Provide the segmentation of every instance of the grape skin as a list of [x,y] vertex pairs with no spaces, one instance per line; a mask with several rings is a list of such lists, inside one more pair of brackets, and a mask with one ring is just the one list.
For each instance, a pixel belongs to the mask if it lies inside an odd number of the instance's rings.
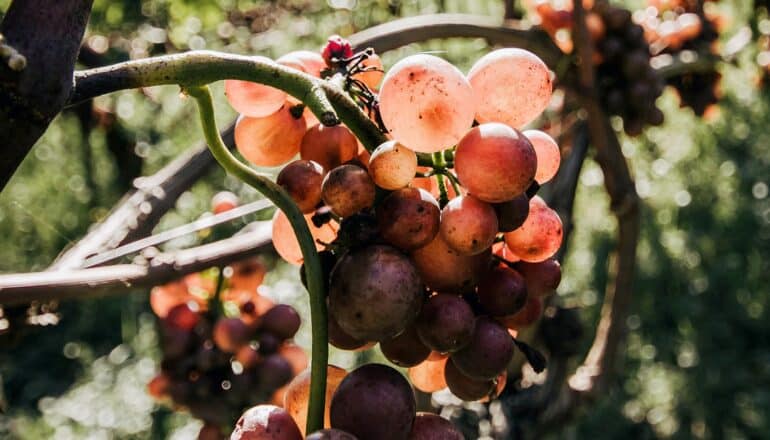
[[492,206],[470,195],[453,198],[444,208],[441,213],[440,233],[447,245],[461,255],[474,255],[482,252],[493,244],[498,230],[498,221],[495,211]]
[[302,71],[317,78],[321,78],[321,71],[326,68],[326,63],[320,53],[306,50],[299,50],[287,53],[276,60],[276,63]]
[[530,200],[530,214],[521,227],[504,235],[506,246],[524,262],[541,262],[553,256],[558,250],[562,243],[563,233],[562,223],[557,213],[548,207],[540,197],[536,196]]
[[518,131],[500,123],[486,123],[473,128],[459,141],[455,154],[455,170],[460,181],[469,193],[482,200],[491,203],[498,203],[510,200],[524,193],[533,183],[537,167],[537,156],[530,142]]
[[382,118],[391,135],[397,140],[414,151],[428,153],[439,151],[454,145],[472,124],[475,110],[475,99],[469,83],[457,68],[443,59],[428,54],[419,54],[409,56],[399,61],[388,71],[383,80],[380,93],[380,109]]
[[290,415],[282,408],[272,405],[263,404],[248,409],[239,419],[231,436],[231,440],[246,440],[262,438],[269,438],[273,440],[302,440],[302,435]]
[[258,166],[276,166],[281,165],[289,161],[299,152],[301,140],[306,130],[306,124],[304,118],[295,119],[289,111],[289,106],[285,106],[278,111],[266,117],[254,118],[243,116],[239,117],[236,123],[234,131],[235,143],[239,152],[249,161]]
[[394,190],[405,187],[413,180],[417,171],[417,158],[415,153],[409,149],[395,141],[388,141],[378,146],[370,156],[368,164],[369,173],[376,184],[383,189]]
[[513,340],[505,328],[489,317],[478,317],[471,341],[462,349],[452,354],[451,359],[454,365],[467,377],[478,380],[491,380],[496,378],[507,366],[514,354]]
[[446,293],[462,293],[474,288],[480,275],[485,270],[490,259],[491,251],[489,250],[473,256],[464,256],[451,249],[438,233],[431,242],[424,246],[415,250],[411,254],[412,259],[424,283],[433,290]]
[[479,103],[476,112],[476,118],[480,123],[501,122],[513,128],[520,128],[532,121],[542,113],[549,103],[552,93],[552,82],[548,68],[539,57],[528,51],[516,48],[505,48],[493,51],[485,55],[476,62],[468,73],[468,79]]
[[[264,117],[272,114],[279,110],[286,100],[286,93],[281,90],[261,84],[248,81],[236,80],[225,80],[225,94],[230,104],[235,110],[244,115],[251,117]],[[270,59],[263,56],[254,56],[255,61],[259,61],[267,63],[275,63]]]
[[408,373],[409,378],[415,388],[423,392],[430,393],[438,391],[447,387],[447,384],[443,373],[449,356],[434,352],[426,360],[416,366],[409,368]]
[[311,160],[321,165],[325,171],[329,171],[351,160],[357,156],[358,150],[358,142],[356,138],[347,127],[340,125],[328,127],[321,124],[317,124],[307,130],[301,141],[300,150],[300,157],[305,160]]
[[415,417],[416,404],[413,392],[407,380],[396,369],[380,364],[367,364],[348,374],[343,380],[334,395],[331,405],[331,423],[334,428],[341,429],[354,435],[361,439],[378,440],[407,439]]
[[398,248],[407,251],[416,249],[426,245],[437,235],[440,225],[440,212],[438,202],[426,190],[414,188],[404,188],[393,192],[384,199],[377,210],[378,228],[383,239]]
[[474,330],[475,318],[471,308],[460,296],[439,293],[430,297],[424,305],[416,321],[417,332],[423,343],[431,349],[441,353],[457,351],[466,345],[470,340]]
[[537,169],[535,179],[541,185],[549,181],[555,176],[558,171],[561,160],[560,150],[558,145],[552,137],[546,133],[538,130],[526,130],[523,133],[530,141],[537,155]]
[[360,167],[348,164],[332,169],[325,178],[322,184],[322,199],[335,215],[345,218],[372,206],[375,200],[376,192],[376,187],[366,171]]
[[467,376],[459,370],[451,358],[446,364],[444,370],[444,377],[450,391],[456,396],[465,401],[475,401],[486,397],[493,389],[495,385],[494,380],[478,379],[474,379]]
[[[292,417],[304,436],[307,419],[307,413],[310,391],[311,374],[310,370],[306,370],[299,374],[288,384],[283,400],[283,406]],[[330,415],[330,408],[332,397],[343,379],[348,374],[345,370],[339,367],[329,364],[327,367],[327,376],[325,405],[324,416],[324,428],[331,428]]]
[[296,160],[283,168],[277,177],[276,183],[283,188],[291,197],[303,213],[308,214],[314,212],[321,199],[321,185],[323,181],[324,171],[323,167],[314,161],[302,160]]
[[[301,265],[304,259],[301,252],[297,238],[285,214],[281,210],[277,210],[273,217],[272,228],[272,241],[277,253],[287,262],[297,266]],[[325,224],[320,227],[316,227],[312,222],[309,216],[305,216],[309,228],[312,236],[315,240],[316,249],[320,251],[324,248],[318,241],[325,243],[331,243],[336,237],[338,228],[336,224],[331,222]]]

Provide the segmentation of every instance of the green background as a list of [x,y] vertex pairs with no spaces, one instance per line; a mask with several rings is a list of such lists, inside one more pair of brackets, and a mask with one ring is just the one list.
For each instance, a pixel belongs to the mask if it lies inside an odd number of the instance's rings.
[[[733,64],[720,65],[723,95],[719,115],[706,121],[679,107],[676,95],[669,89],[657,103],[666,113],[666,123],[634,139],[620,138],[643,202],[636,288],[627,325],[629,333],[617,386],[594,405],[583,409],[578,418],[557,430],[556,438],[770,438],[770,320],[768,316],[770,257],[770,91],[753,88],[759,73],[754,60],[758,50],[750,44]],[[159,353],[154,319],[149,309],[147,291],[60,304],[60,323],[0,336],[0,370],[4,413],[0,414],[0,438],[189,438],[197,433],[200,422],[156,404],[145,392],[145,383],[155,374]],[[201,138],[192,104],[180,98],[176,86],[124,92],[97,99],[95,105],[117,115],[113,126],[82,127],[76,110],[60,114],[0,196],[0,272],[43,270],[64,247],[78,239],[117,202],[135,176],[151,174]],[[502,2],[337,0],[325,2],[295,0],[257,1],[150,0],[127,2],[96,0],[86,40],[94,48],[108,39],[112,47],[102,58],[108,62],[160,53],[204,48],[275,57],[297,48],[316,49],[331,32],[345,35],[394,18],[441,11],[503,16]],[[575,224],[559,295],[562,305],[579,308],[587,330],[580,352],[587,350],[606,282],[608,257],[614,246],[615,220],[610,214],[599,168],[589,157],[580,178],[575,210]],[[209,209],[210,197],[222,188],[234,191],[247,201],[259,196],[215,168],[185,194],[158,227],[158,231],[194,220]],[[383,56],[387,66],[404,55],[426,50],[437,51],[464,70],[490,48],[481,40],[455,39],[408,46]],[[279,264],[268,276],[269,295],[296,304],[306,318],[307,308],[295,269]],[[730,18],[724,41],[756,17],[746,2],[721,2],[718,7]],[[215,85],[219,123],[231,121],[235,114],[224,101],[221,83]],[[349,367],[362,360],[360,356],[334,353],[334,362]],[[181,248],[209,238],[201,235],[170,244]],[[297,342],[309,347],[308,325],[304,324]],[[111,136],[121,136],[123,150],[113,152]],[[249,28],[241,17],[247,10],[254,18]],[[0,11],[7,10],[8,1],[0,1]]]

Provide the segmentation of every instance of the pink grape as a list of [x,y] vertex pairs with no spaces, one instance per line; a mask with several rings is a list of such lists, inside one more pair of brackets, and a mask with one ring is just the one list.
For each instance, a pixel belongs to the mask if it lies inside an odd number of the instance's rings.
[[[261,84],[248,81],[234,80],[225,80],[225,94],[231,106],[240,113],[252,117],[264,117],[276,112],[282,107],[286,99],[286,93],[281,90]],[[261,56],[254,56],[255,61],[259,61],[269,63],[274,63],[271,59]]]
[[537,130],[528,130],[523,132],[523,136],[527,137],[535,150],[537,157],[537,169],[535,179],[541,185],[549,181],[555,176],[558,171],[561,159],[559,147],[555,140],[551,136],[544,132]]
[[497,203],[510,200],[524,193],[534,181],[537,165],[536,152],[527,138],[519,131],[500,123],[486,123],[473,128],[458,143],[455,155],[455,170],[460,181],[470,194],[486,202]]
[[282,65],[296,69],[313,76],[319,78],[321,77],[321,71],[326,68],[326,63],[320,53],[306,50],[299,50],[290,52],[282,56],[276,60],[277,63]]
[[351,160],[356,157],[358,150],[358,141],[350,130],[346,127],[342,125],[332,126],[328,127],[321,124],[317,124],[307,130],[302,139],[300,150],[300,155],[302,159],[315,161],[327,172]]
[[562,223],[557,213],[546,205],[540,197],[536,196],[530,200],[530,210],[529,215],[521,227],[504,235],[506,246],[525,262],[541,262],[553,256],[558,250],[562,243],[563,233]]
[[304,117],[294,118],[290,112],[288,106],[284,106],[278,111],[266,117],[254,118],[242,116],[237,120],[234,133],[235,143],[240,153],[249,161],[258,166],[276,166],[284,164],[296,156],[300,149],[300,144],[306,129]]
[[[272,235],[273,245],[280,256],[289,263],[297,266],[301,265],[304,259],[301,252],[297,238],[285,214],[280,210],[276,210],[273,218],[272,229]],[[305,216],[311,234],[316,241],[316,250],[323,250],[323,245],[317,242],[319,240],[324,243],[329,243],[336,238],[338,228],[336,224],[331,222],[325,224],[320,227],[316,227],[310,219],[310,216]]]
[[476,110],[476,118],[480,123],[493,122],[502,122],[514,128],[519,128],[532,121],[543,112],[550,100],[552,93],[552,82],[548,68],[539,57],[528,51],[516,48],[505,48],[490,52],[478,60],[467,74],[478,103]]
[[470,195],[455,197],[443,208],[441,215],[440,232],[447,245],[461,255],[475,255],[490,247],[493,243],[498,231],[498,222],[494,207]]
[[417,171],[417,158],[415,153],[409,149],[395,141],[388,141],[378,146],[370,156],[368,169],[370,174],[376,185],[384,189],[390,190],[394,190],[405,187],[413,180]]
[[380,111],[383,120],[392,137],[414,151],[428,153],[439,151],[452,146],[460,139],[473,122],[475,109],[475,99],[469,83],[457,68],[443,59],[428,54],[417,54],[405,58],[397,63],[388,71],[383,80],[380,93]]
[[369,70],[367,70],[353,75],[353,78],[361,81],[372,91],[376,90],[384,76],[383,67],[380,57],[376,54],[373,54],[361,62],[361,66]]
[[250,408],[240,417],[230,438],[232,440],[255,440],[259,439],[284,440],[302,440],[302,434],[289,413],[282,408],[272,405],[263,404]]
[[448,246],[441,236],[441,234],[437,234],[431,242],[424,246],[415,250],[411,254],[412,259],[424,283],[430,288],[436,291],[446,293],[461,293],[473,290],[490,261],[491,250],[487,250],[477,255],[469,256],[460,255]]

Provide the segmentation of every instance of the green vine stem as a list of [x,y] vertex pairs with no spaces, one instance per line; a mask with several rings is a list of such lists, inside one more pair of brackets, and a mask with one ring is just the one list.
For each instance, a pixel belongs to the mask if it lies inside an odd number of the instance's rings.
[[[126,89],[164,85],[199,86],[226,79],[235,79],[256,82],[280,89],[303,102],[324,125],[336,125],[343,121],[370,153],[388,139],[344,90],[338,81],[325,81],[288,67],[247,56],[202,50],[129,61],[109,66],[75,72],[76,87],[69,99],[68,106],[105,94]],[[430,154],[417,153],[420,165],[431,166]]]
[[221,138],[214,117],[214,108],[209,87],[203,86],[186,87],[186,92],[195,99],[198,105],[201,122],[205,138],[214,157],[226,171],[253,187],[274,203],[287,217],[297,237],[304,260],[308,290],[310,298],[312,338],[311,359],[311,380],[309,404],[306,431],[309,433],[323,428],[328,354],[328,330],[325,289],[320,259],[312,236],[304,216],[287,193],[279,186],[241,162],[228,150]]

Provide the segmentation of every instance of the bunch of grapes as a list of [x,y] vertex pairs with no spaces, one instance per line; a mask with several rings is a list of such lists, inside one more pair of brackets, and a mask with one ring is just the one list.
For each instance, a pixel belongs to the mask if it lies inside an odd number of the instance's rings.
[[[594,4],[583,1],[587,11],[586,22],[589,33],[595,47],[596,81],[603,107],[609,114],[620,116],[623,120],[625,133],[632,136],[639,135],[646,125],[660,125],[663,121],[663,112],[654,105],[656,100],[662,93],[665,84],[650,65],[650,49],[645,37],[644,29],[632,21],[632,15],[628,10],[610,5],[606,2],[599,1]],[[569,31],[572,23],[572,7],[570,1],[562,8],[557,8],[548,0],[536,2],[534,9],[541,22],[541,26],[553,36],[557,44],[566,52],[572,51],[573,45]]]
[[[464,436],[451,422],[435,414],[416,411],[415,398],[408,381],[397,371],[389,366],[378,364],[366,364],[348,374],[340,368],[329,365],[324,429],[309,434],[305,440],[388,440],[399,439],[422,440],[463,440]],[[283,408],[273,405],[259,405],[245,411],[235,426],[230,440],[302,440],[304,433],[304,419],[309,391],[309,372],[294,379],[287,390]]]
[[[551,75],[546,65],[533,53],[514,48],[496,50],[480,58],[466,75],[444,59],[426,54],[411,55],[397,62],[385,75],[371,49],[354,55],[348,42],[334,36],[315,60],[324,60],[325,66],[294,65],[314,74],[342,77],[346,89],[383,129],[388,139],[368,155],[358,150],[358,141],[345,126],[325,127],[314,121],[309,129],[306,115],[294,111],[282,92],[261,85],[237,82],[228,86],[228,98],[236,109],[253,112],[251,116],[242,116],[235,133],[237,149],[251,162],[264,167],[285,164],[276,179],[304,213],[327,273],[330,344],[345,350],[362,350],[378,343],[387,360],[409,369],[415,387],[428,392],[446,388],[464,400],[482,400],[500,393],[516,345],[532,360],[534,351],[513,337],[518,329],[532,324],[542,315],[542,298],[555,290],[561,278],[560,264],[552,258],[562,243],[562,225],[558,216],[535,192],[556,174],[560,161],[560,148],[548,134],[537,130],[520,131],[540,115],[551,99]],[[273,220],[273,242],[277,252],[289,263],[302,265],[302,254],[286,215],[277,210]],[[344,424],[343,429],[364,438],[398,438],[363,434]],[[371,425],[391,426],[373,421]]]
[[222,438],[222,429],[231,425],[241,411],[245,408],[258,403],[281,400],[283,387],[296,375],[305,369],[308,361],[303,350],[290,342],[300,325],[300,317],[291,306],[281,304],[275,305],[256,291],[265,276],[265,267],[258,259],[232,265],[223,271],[230,276],[220,287],[217,297],[215,281],[206,274],[193,274],[153,289],[150,298],[152,310],[159,317],[162,355],[161,372],[147,384],[150,394],[159,399],[170,400],[175,406],[187,408],[192,415],[206,422],[199,437],[206,440]]
[[[634,21],[643,26],[653,55],[674,55],[688,53],[691,58],[717,53],[717,40],[719,35],[717,26],[718,16],[707,16],[701,2],[680,1],[676,2],[661,2],[657,0],[650,0],[650,6],[644,10],[637,11],[634,15]],[[719,98],[719,83],[721,76],[715,66],[706,71],[691,72],[667,78],[667,83],[675,88],[679,94],[681,106],[692,108],[696,115],[702,116],[710,106],[715,105]]]

